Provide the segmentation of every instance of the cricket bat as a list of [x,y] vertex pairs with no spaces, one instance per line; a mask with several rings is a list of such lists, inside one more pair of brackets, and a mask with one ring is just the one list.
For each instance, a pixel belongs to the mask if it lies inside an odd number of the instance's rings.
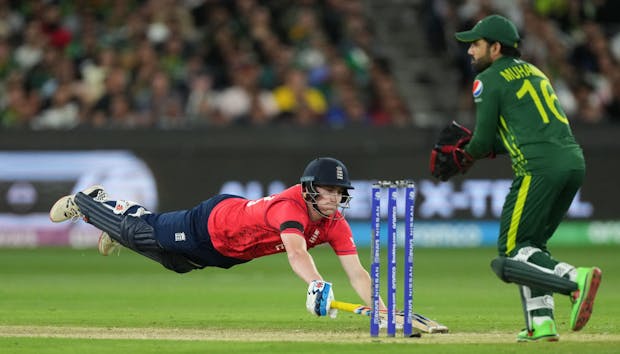
[[[420,314],[414,313],[413,315],[412,324],[413,328],[418,331],[424,333],[448,333],[448,327],[424,316]],[[331,308],[349,312],[361,315],[370,316],[372,311],[370,307],[359,304],[356,304],[338,301],[331,301]],[[404,320],[404,313],[397,313],[395,319],[396,325],[402,327]],[[387,322],[387,314],[384,312],[380,312],[380,319]]]

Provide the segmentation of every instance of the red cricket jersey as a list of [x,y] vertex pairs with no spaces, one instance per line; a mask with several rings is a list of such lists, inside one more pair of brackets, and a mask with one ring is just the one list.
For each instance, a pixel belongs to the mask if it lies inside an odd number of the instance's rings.
[[[237,198],[227,199],[217,204],[210,214],[208,222],[208,229],[214,247],[223,255],[239,259],[248,260],[271,254],[286,252],[280,236],[283,232],[297,234],[305,238],[308,249],[328,242],[337,255],[348,255],[357,253],[349,224],[338,211],[336,220],[324,218],[316,222],[311,221],[306,203],[303,199],[301,185],[297,184],[278,194],[255,200],[249,200]],[[303,232],[294,226],[301,225]]]

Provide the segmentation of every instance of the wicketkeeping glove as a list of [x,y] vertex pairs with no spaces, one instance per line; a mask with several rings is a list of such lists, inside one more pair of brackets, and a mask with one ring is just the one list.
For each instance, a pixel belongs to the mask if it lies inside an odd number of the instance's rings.
[[430,170],[432,175],[442,181],[446,181],[458,173],[464,174],[473,165],[474,159],[462,148],[471,140],[472,132],[454,121],[440,132],[438,140],[431,152],[430,161]]
[[337,314],[337,309],[331,309],[331,303],[334,299],[334,296],[331,283],[320,280],[310,282],[307,293],[306,308],[311,313],[318,316],[323,316],[330,315],[330,317],[335,318]]

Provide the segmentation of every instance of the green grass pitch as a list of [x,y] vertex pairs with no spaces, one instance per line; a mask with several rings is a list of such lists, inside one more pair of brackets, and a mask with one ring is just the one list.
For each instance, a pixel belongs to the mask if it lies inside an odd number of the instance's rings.
[[[414,306],[416,311],[450,326],[451,334],[425,335],[421,338],[369,338],[368,318],[343,312],[335,320],[310,316],[305,309],[305,285],[291,271],[284,255],[266,257],[228,270],[206,269],[179,276],[151,261],[124,249],[119,256],[102,257],[93,249],[78,250],[59,248],[35,249],[0,249],[0,353],[249,353],[517,353],[526,352],[563,353],[617,353],[620,342],[620,246],[553,249],[555,257],[576,265],[597,265],[603,269],[603,279],[592,318],[584,330],[572,334],[568,329],[569,299],[560,295],[555,296],[557,322],[561,337],[559,343],[514,343],[515,335],[523,327],[517,286],[500,282],[490,270],[489,263],[495,254],[495,249],[416,249]],[[335,255],[327,248],[318,248],[311,251],[324,278],[333,282],[336,298],[343,301],[360,302],[348,282]],[[361,249],[362,261],[368,261],[369,250]]]

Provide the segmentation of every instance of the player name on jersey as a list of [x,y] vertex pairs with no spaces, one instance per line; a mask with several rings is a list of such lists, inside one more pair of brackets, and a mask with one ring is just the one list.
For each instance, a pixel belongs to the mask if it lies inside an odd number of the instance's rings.
[[535,76],[539,76],[545,78],[545,75],[538,69],[528,63],[524,63],[519,65],[509,67],[501,71],[500,70],[500,74],[505,80],[509,82],[513,80],[520,79],[534,75]]

